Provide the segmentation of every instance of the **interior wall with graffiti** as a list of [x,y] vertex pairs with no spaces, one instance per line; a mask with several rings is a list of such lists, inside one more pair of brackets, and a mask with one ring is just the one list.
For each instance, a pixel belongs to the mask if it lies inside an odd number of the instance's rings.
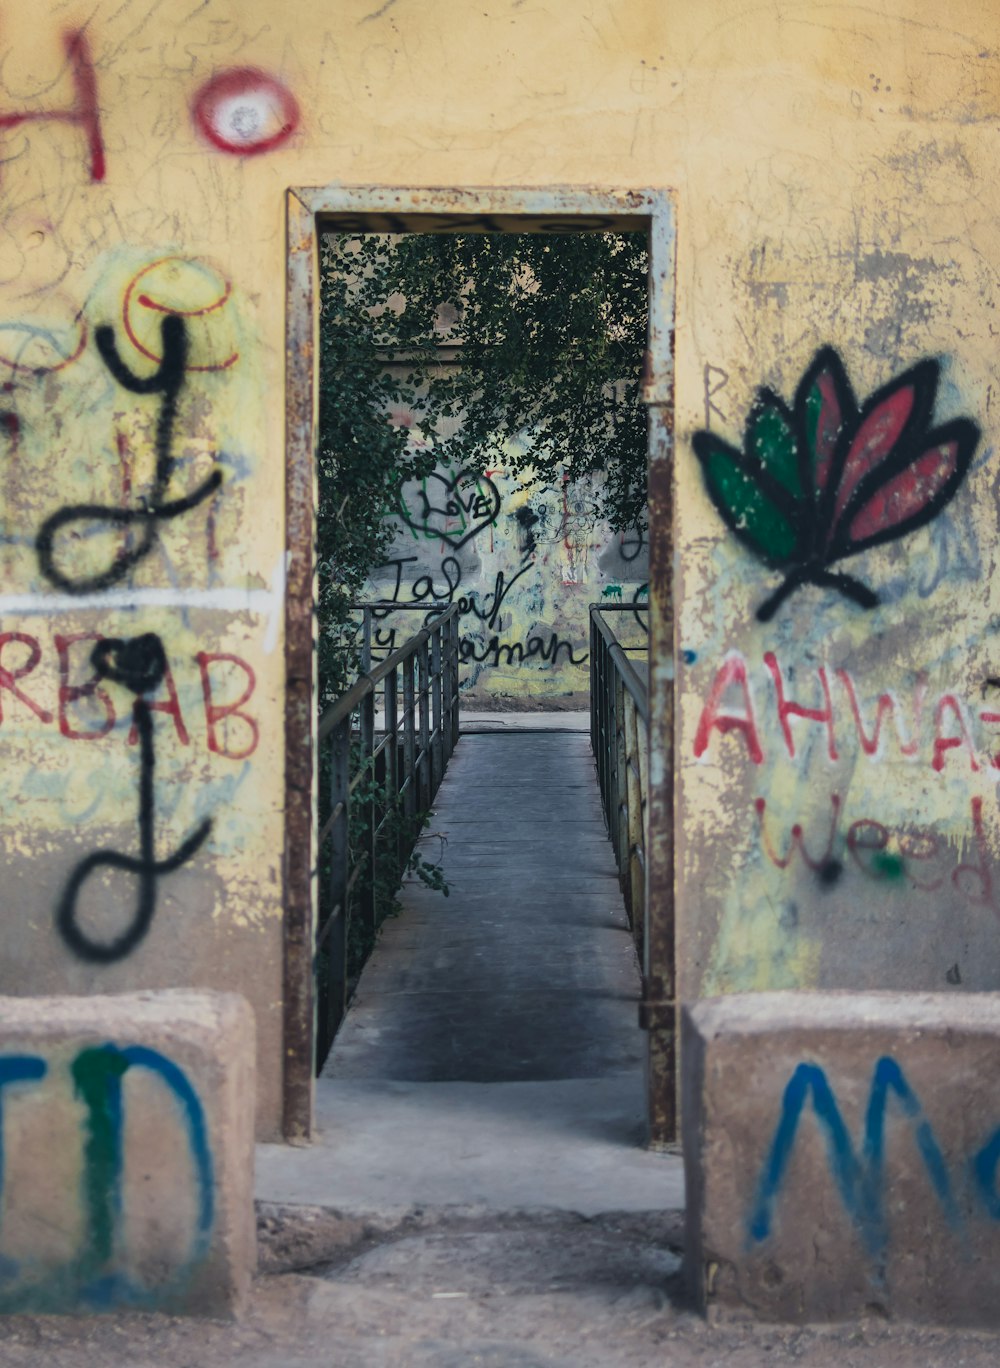
[[647,639],[648,552],[644,529],[615,534],[599,514],[594,489],[565,481],[557,488],[535,485],[500,467],[481,472],[440,466],[428,478],[404,484],[395,518],[397,530],[389,560],[372,575],[371,599],[385,606],[374,613],[372,644],[376,655],[396,648],[426,620],[421,605],[460,605],[460,683],[464,705],[509,708],[585,708],[589,706],[589,604],[634,605],[634,612],[622,615],[621,639],[641,653]]

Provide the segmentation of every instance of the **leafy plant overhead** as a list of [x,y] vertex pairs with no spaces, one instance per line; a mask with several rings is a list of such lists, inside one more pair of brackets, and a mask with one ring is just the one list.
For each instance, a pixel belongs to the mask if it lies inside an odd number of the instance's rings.
[[841,360],[832,348],[819,350],[799,384],[791,409],[769,388],[761,388],[747,418],[743,449],[736,449],[708,430],[696,433],[693,442],[711,499],[733,534],[768,566],[786,571],[785,580],[757,611],[758,620],[768,621],[793,591],[808,583],[835,589],[863,608],[874,608],[879,598],[864,582],[830,567],[873,546],[900,538],[935,518],[957,492],[966,475],[981,433],[977,424],[963,417],[931,429],[940,363],[926,359],[877,391],[859,408]]
[[350,616],[347,605],[360,597],[369,572],[386,558],[404,483],[429,477],[438,465],[468,478],[497,465],[543,485],[601,475],[596,508],[618,531],[643,524],[645,512],[646,431],[638,393],[646,339],[647,256],[643,234],[329,235],[322,250],[319,567],[320,668],[325,701],[346,687],[353,662],[343,648]]

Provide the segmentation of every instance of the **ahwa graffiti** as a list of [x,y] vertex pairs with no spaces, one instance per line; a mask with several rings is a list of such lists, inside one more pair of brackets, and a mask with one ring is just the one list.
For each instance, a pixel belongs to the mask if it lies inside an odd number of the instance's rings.
[[[767,697],[774,705],[761,710],[746,658],[738,651],[729,652],[717,669],[696,728],[692,754],[700,761],[709,751],[714,732],[738,735],[751,763],[764,765],[768,753],[786,754],[789,760],[808,758],[809,744],[797,740],[792,725],[817,727],[829,762],[836,762],[849,747],[876,765],[898,754],[914,764],[926,764],[936,773],[961,767],[974,775],[984,768],[1000,769],[1000,751],[994,750],[996,735],[988,729],[1000,722],[999,711],[967,699],[956,689],[946,690],[928,702],[926,676],[918,675],[913,682],[908,721],[895,690],[884,689],[874,702],[861,703],[858,686],[851,672],[841,667],[831,673],[822,665],[815,670],[821,706],[808,706],[789,696],[785,672],[773,651],[763,653],[763,663],[772,684]],[[890,744],[887,719],[893,719],[897,745]],[[783,741],[776,748],[772,741],[777,730]],[[738,693],[740,707],[734,708],[729,700]],[[789,679],[793,671],[786,666]]]
[[[144,695],[154,692],[162,682],[168,665],[160,637],[150,633],[130,640],[99,640],[92,653],[92,662],[99,677],[121,684],[135,695],[133,717],[140,744],[139,807],[138,815],[140,856],[136,857],[109,850],[94,851],[78,864],[69,879],[57,909],[56,924],[66,944],[83,959],[107,964],[127,956],[147,933],[155,913],[158,877],[176,870],[193,856],[211,832],[212,820],[207,818],[169,857],[158,860],[155,856],[155,805],[154,772],[155,760],[151,706]],[[77,916],[77,899],[84,882],[98,868],[120,869],[139,878],[139,889],[134,915],[128,926],[111,941],[98,941],[81,929]]]
[[[49,581],[66,592],[80,595],[107,589],[124,579],[156,546],[160,523],[184,514],[208,498],[222,483],[222,472],[217,468],[188,495],[171,500],[166,497],[174,470],[173,441],[178,399],[185,380],[188,354],[187,328],[184,319],[174,313],[168,313],[161,322],[162,358],[156,371],[149,377],[137,377],[119,358],[112,327],[99,327],[94,338],[103,361],[117,382],[135,394],[162,394],[162,398],[156,433],[156,466],[153,487],[142,506],[126,509],[100,504],[77,504],[64,507],[45,521],[35,540],[40,569]],[[139,523],[142,532],[133,546],[120,546],[111,564],[98,573],[76,577],[60,569],[56,563],[55,542],[59,532],[77,523],[96,522],[126,528]]]
[[[202,1103],[183,1069],[160,1052],[145,1046],[118,1047],[110,1043],[81,1049],[68,1068],[74,1094],[84,1106],[80,1199],[85,1212],[85,1244],[69,1264],[56,1272],[46,1270],[43,1278],[31,1277],[33,1269],[0,1254],[0,1312],[61,1309],[64,1299],[104,1310],[113,1305],[153,1306],[187,1282],[209,1251],[215,1218],[214,1165]],[[140,1286],[115,1268],[124,1216],[122,1194],[124,1173],[125,1111],[122,1083],[129,1071],[145,1071],[157,1077],[173,1097],[183,1122],[197,1190],[194,1227],[186,1259],[154,1286]],[[0,1055],[0,1196],[5,1182],[2,1147],[4,1098],[9,1088],[41,1083],[50,1074],[46,1059],[35,1055]]]
[[[824,1069],[814,1062],[800,1062],[784,1090],[778,1123],[762,1168],[747,1222],[748,1245],[764,1243],[771,1235],[776,1206],[792,1156],[802,1112],[810,1094],[816,1119],[825,1132],[828,1165],[840,1200],[863,1242],[878,1274],[884,1262],[890,1233],[885,1207],[885,1124],[889,1093],[894,1093],[912,1134],[933,1191],[949,1224],[960,1230],[963,1210],[937,1138],[900,1064],[890,1056],[882,1056],[875,1065],[865,1114],[863,1147],[857,1154]],[[1000,1153],[1000,1128],[995,1129],[965,1165],[976,1208],[989,1219],[1000,1220],[1000,1198],[995,1184]]]
[[900,538],[933,520],[954,496],[964,480],[981,433],[978,425],[964,417],[931,429],[939,371],[939,362],[927,359],[890,382],[858,407],[841,358],[831,347],[820,349],[800,382],[791,409],[772,389],[761,388],[748,416],[742,451],[705,429],[693,437],[694,452],[701,463],[707,491],[730,531],[765,565],[785,572],[785,579],[757,610],[757,619],[768,622],[790,594],[807,584],[833,589],[863,608],[875,607],[879,597],[866,583],[830,567],[871,547]]

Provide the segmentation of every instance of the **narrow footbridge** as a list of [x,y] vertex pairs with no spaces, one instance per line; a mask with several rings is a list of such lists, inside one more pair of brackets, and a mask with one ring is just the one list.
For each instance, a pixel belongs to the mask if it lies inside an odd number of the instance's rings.
[[[459,723],[455,618],[451,612],[368,673],[319,728],[341,748],[332,761],[333,795],[325,825],[336,852],[337,823],[345,830],[357,781],[349,778],[348,746],[358,773],[382,774],[404,810],[431,811],[417,850],[441,864],[448,896],[410,876],[401,888],[401,913],[385,918],[345,1014],[336,1001],[326,1016],[340,1023],[316,1084],[317,1145],[297,1155],[286,1147],[261,1147],[259,1195],[278,1202],[323,1203],[363,1213],[457,1204],[501,1209],[560,1208],[582,1214],[676,1208],[683,1202],[679,1160],[648,1152],[647,1039],[640,1026],[643,977],[636,948],[643,945],[645,685],[608,630],[595,620],[592,638],[591,713]],[[327,917],[320,925],[319,947],[345,946],[343,910],[359,877],[333,862]],[[365,813],[368,849],[375,848],[384,819],[369,801]],[[328,980],[342,996],[343,948],[329,956]]]
[[386,922],[325,1068],[326,1078],[481,1083],[606,1079],[640,1070],[642,1038],[638,1028],[639,971],[602,810],[589,736],[581,731],[506,730],[502,733],[462,735],[436,798],[433,816],[422,844],[428,856],[441,859],[450,896],[410,882],[403,887],[403,914]]

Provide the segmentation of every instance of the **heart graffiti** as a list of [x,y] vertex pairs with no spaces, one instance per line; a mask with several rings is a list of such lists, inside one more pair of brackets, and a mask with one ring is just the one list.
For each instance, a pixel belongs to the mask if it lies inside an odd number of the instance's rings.
[[502,503],[499,492],[490,477],[472,468],[464,468],[454,475],[437,471],[419,482],[414,481],[403,487],[400,493],[398,513],[412,531],[430,540],[440,540],[456,551],[495,523]]

